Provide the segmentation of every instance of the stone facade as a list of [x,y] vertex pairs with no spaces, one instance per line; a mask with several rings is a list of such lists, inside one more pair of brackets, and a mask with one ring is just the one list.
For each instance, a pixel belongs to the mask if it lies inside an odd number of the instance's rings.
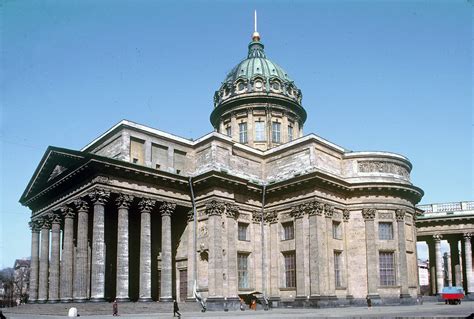
[[[197,293],[206,300],[209,309],[238,308],[240,295],[259,290],[272,306],[325,306],[364,303],[368,295],[378,304],[387,301],[412,302],[418,293],[416,251],[415,207],[424,193],[410,182],[411,165],[407,158],[397,154],[382,152],[352,152],[313,134],[303,136],[302,128],[306,115],[301,105],[301,94],[278,68],[281,83],[285,89],[266,96],[275,106],[264,107],[254,90],[224,99],[217,99],[212,121],[217,130],[193,141],[128,121],[122,121],[79,151],[49,147],[20,200],[31,209],[32,255],[30,302],[129,300],[168,302],[175,296],[179,301],[193,300]],[[243,105],[247,105],[245,117],[248,131],[255,116],[263,109],[262,117],[268,118],[267,124],[293,121],[295,129],[279,136],[278,143],[269,138],[274,132],[268,130],[265,144],[258,146],[252,133],[249,140],[242,144],[235,134],[222,134],[226,124],[238,118]],[[269,85],[278,79],[261,77]],[[261,48],[254,37],[251,47]],[[247,103],[258,103],[249,110]],[[49,241],[53,250],[50,258]]]

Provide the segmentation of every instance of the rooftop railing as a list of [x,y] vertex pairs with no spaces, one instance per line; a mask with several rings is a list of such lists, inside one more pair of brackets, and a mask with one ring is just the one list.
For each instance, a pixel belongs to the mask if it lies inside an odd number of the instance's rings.
[[426,213],[443,213],[450,212],[469,211],[474,210],[474,201],[463,201],[465,202],[460,202],[440,203],[436,204],[418,205],[416,207],[421,210],[422,210]]

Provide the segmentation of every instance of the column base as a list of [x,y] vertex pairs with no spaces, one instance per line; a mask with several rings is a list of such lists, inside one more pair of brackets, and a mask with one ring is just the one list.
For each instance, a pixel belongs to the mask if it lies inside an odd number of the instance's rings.
[[60,302],[63,303],[70,303],[74,300],[71,298],[64,298],[66,299],[61,299]]
[[58,299],[51,299],[53,300],[48,300],[47,303],[50,304],[59,303],[60,300]]
[[206,309],[212,311],[220,311],[224,310],[224,298],[222,297],[208,297],[206,301]]
[[37,302],[35,303],[43,304],[47,303],[47,299],[39,299],[35,301]]
[[159,300],[161,302],[173,302],[174,299],[171,297],[160,297]]
[[115,300],[118,302],[130,302],[130,298],[128,297],[117,297]]
[[27,302],[27,304],[33,304],[37,303],[37,300],[35,299],[29,299]]
[[88,299],[86,298],[75,298],[74,297],[73,302],[78,303],[84,303],[88,301]]
[[99,297],[96,297],[92,298],[88,301],[96,303],[99,302],[104,302],[106,301],[105,298]]
[[138,302],[151,302],[153,301],[151,297],[142,297],[138,299]]

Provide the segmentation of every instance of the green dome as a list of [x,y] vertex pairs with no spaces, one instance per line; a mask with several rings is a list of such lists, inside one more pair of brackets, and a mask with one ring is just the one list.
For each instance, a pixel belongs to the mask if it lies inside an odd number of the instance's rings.
[[258,75],[262,76],[268,80],[271,78],[277,78],[284,82],[292,82],[285,70],[271,60],[267,59],[264,50],[264,46],[262,43],[254,41],[249,44],[249,50],[248,57],[242,61],[229,72],[224,82],[233,82],[240,78],[249,80]]
[[215,92],[214,101],[214,105],[216,108],[230,100],[251,95],[271,95],[289,100],[301,106],[302,93],[295,85],[284,69],[266,57],[263,44],[256,38],[249,45],[248,56],[233,68],[227,75],[219,90]]

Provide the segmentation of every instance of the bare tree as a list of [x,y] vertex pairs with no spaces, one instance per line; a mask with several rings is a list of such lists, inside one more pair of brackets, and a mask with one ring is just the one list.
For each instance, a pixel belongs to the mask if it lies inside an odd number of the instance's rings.
[[8,268],[1,269],[0,272],[0,282],[2,285],[3,291],[2,306],[12,307],[14,304],[15,276],[15,272],[13,268]]

